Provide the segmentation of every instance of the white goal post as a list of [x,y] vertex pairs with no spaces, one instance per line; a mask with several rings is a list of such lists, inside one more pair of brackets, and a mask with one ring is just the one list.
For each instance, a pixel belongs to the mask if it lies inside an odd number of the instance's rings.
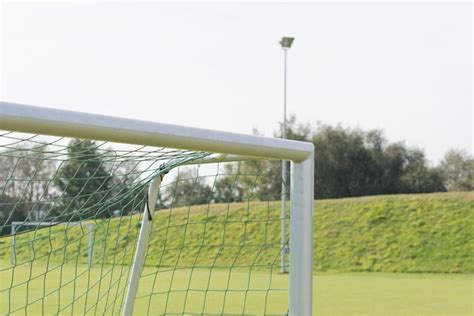
[[[314,148],[312,143],[233,133],[121,118],[18,104],[0,101],[0,129],[20,132],[108,141],[112,142],[211,152],[219,155],[209,158],[214,161],[235,161],[261,159],[274,159],[291,161],[291,209],[290,226],[289,303],[289,316],[312,315],[312,272],[313,256]],[[131,269],[140,272],[143,267],[139,264]],[[129,287],[139,280],[130,278]],[[129,315],[131,309],[124,308],[124,315]],[[148,193],[154,193],[153,183]],[[132,299],[131,307],[133,311],[133,297],[127,299]],[[140,247],[137,247],[135,258]],[[153,181],[159,185],[160,181]],[[145,215],[142,220],[147,221]]]

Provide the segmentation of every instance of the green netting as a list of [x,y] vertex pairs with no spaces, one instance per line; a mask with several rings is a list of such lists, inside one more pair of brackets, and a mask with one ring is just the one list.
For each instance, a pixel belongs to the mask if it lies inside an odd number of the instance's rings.
[[280,238],[281,219],[279,199],[281,188],[279,162],[259,161],[204,165],[199,164],[209,153],[150,147],[6,132],[0,132],[0,289],[2,314],[15,315],[117,315],[122,313],[149,184],[158,174],[166,174],[161,186],[143,271],[140,278],[134,311],[135,315],[243,315],[286,315],[288,302],[288,274],[279,274],[281,249]]

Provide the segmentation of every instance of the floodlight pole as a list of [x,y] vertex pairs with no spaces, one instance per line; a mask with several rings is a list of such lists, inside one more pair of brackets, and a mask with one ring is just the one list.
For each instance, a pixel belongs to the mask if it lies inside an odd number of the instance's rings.
[[[287,216],[286,207],[286,203],[288,192],[288,177],[287,166],[288,162],[282,159],[282,174],[281,197],[281,207],[282,211],[281,216],[281,260],[280,273],[286,273],[286,257],[288,252],[288,248],[286,236],[286,222]],[[280,43],[282,48],[284,52],[284,76],[283,115],[283,119],[282,138],[285,139],[287,138],[286,114],[287,102],[287,51],[291,46],[294,39],[287,37],[283,37]]]

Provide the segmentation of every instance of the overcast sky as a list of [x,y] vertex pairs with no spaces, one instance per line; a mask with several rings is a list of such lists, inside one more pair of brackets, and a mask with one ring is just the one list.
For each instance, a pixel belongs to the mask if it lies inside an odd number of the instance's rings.
[[22,3],[4,2],[2,9],[1,72],[3,100],[22,103],[245,133],[251,133],[254,126],[270,137],[282,116],[283,54],[277,43],[282,36],[292,36],[296,38],[288,57],[288,112],[296,114],[300,121],[312,123],[321,122],[365,129],[382,128],[391,141],[405,140],[408,145],[423,148],[431,161],[437,162],[449,148],[463,148],[472,153],[472,8],[470,3],[441,4],[419,3],[298,3],[225,4],[117,3]]

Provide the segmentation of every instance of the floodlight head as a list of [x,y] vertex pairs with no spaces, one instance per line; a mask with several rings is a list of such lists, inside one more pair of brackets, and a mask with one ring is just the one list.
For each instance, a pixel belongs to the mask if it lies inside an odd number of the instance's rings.
[[281,45],[283,49],[289,49],[291,46],[294,40],[294,38],[292,37],[283,37],[281,41],[279,42]]

